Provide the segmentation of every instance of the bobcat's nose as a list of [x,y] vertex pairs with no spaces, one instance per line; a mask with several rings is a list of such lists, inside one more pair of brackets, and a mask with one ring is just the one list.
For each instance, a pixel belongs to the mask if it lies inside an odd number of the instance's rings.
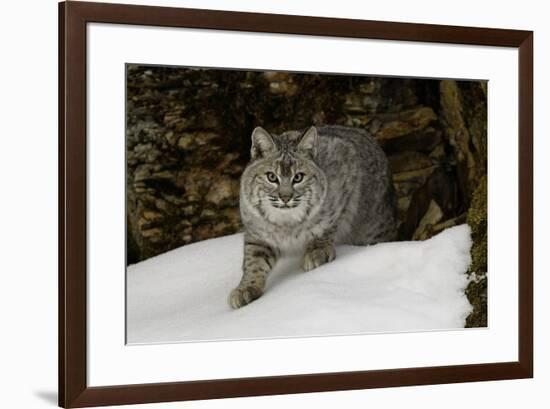
[[286,204],[287,203],[292,199],[292,194],[279,194],[280,199]]

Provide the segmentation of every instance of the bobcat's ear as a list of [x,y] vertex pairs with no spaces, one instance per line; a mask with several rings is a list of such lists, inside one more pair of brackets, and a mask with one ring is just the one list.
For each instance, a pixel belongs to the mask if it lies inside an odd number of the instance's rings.
[[251,138],[252,140],[251,153],[251,157],[253,160],[264,156],[276,150],[276,146],[270,134],[264,129],[260,127],[257,127],[253,130]]
[[313,159],[317,156],[318,145],[319,143],[319,138],[317,130],[315,126],[311,126],[302,136],[301,139],[296,148],[296,151],[306,155]]

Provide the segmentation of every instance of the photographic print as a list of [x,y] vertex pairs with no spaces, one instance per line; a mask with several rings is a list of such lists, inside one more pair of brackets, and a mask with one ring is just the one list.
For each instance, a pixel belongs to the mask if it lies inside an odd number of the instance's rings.
[[83,2],[59,3],[59,197],[58,218],[59,404],[64,407],[82,407],[530,378],[533,374],[533,31],[287,15]]
[[126,312],[126,335],[128,344],[137,344],[446,330],[487,327],[487,80],[435,79],[126,64],[126,217],[127,229]]

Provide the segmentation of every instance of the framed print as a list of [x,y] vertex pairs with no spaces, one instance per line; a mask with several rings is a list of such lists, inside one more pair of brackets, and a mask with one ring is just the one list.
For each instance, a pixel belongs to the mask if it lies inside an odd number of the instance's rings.
[[59,3],[59,401],[62,408],[523,378],[533,377],[532,192],[533,32],[525,31],[110,4],[71,2]]

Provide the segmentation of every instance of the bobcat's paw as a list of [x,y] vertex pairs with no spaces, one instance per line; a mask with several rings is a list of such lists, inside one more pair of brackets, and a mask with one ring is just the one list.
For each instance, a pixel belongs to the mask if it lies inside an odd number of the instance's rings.
[[318,267],[335,259],[335,250],[333,246],[327,246],[320,248],[314,248],[310,250],[306,251],[304,259],[304,264],[303,266],[305,271],[308,271]]
[[250,303],[261,296],[263,292],[260,288],[252,286],[245,287],[238,287],[233,290],[230,294],[229,299],[229,304],[233,309],[237,309],[242,307]]

